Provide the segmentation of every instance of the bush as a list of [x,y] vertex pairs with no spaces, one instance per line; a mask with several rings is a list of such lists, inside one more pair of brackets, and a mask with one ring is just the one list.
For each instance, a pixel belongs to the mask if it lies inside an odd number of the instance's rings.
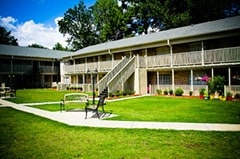
[[168,95],[168,90],[164,90],[164,95]]
[[162,90],[161,89],[157,89],[157,94],[160,95],[162,94]]
[[189,96],[192,96],[193,95],[193,91],[189,91]]
[[205,88],[201,88],[199,91],[200,96],[201,95],[204,95],[204,93],[206,89]]
[[236,99],[240,99],[240,94],[237,94],[233,97]]
[[182,96],[182,95],[184,92],[182,88],[177,88],[175,91],[175,95],[178,96]]
[[109,92],[108,95],[109,97],[113,97],[115,95],[111,92]]
[[211,94],[215,94],[213,93],[217,92],[220,94],[218,95],[223,95],[224,89],[224,85],[226,81],[225,82],[225,77],[221,76],[217,76],[213,77],[208,83],[208,87],[210,95]]
[[118,97],[121,95],[120,91],[118,89],[115,93],[114,91],[114,95]]
[[173,94],[173,90],[170,89],[169,92],[170,96],[171,95]]

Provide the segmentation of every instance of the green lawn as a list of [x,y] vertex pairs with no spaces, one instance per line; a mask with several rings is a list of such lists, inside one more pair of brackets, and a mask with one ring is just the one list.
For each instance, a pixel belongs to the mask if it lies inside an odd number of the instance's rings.
[[[114,120],[147,121],[177,122],[186,122],[209,123],[240,123],[240,106],[239,102],[233,101],[205,100],[201,100],[197,98],[168,97],[156,96],[148,96],[134,99],[124,100],[123,101],[107,102],[107,105],[105,107],[106,110],[112,110],[114,114],[117,114],[118,116],[107,120]],[[12,98],[11,101],[18,103],[47,102],[50,101],[60,101],[66,93],[70,93],[70,91],[59,91],[48,89],[27,89],[23,90],[17,90],[17,98]],[[34,107],[51,111],[59,111],[60,107],[59,104],[52,104],[50,105],[39,105]],[[67,109],[84,108],[84,104],[83,103],[79,105],[67,105]]]
[[157,130],[137,129],[107,129],[99,128],[77,127],[68,126],[43,118],[8,108],[0,108],[0,158],[34,158],[38,159],[46,158],[50,159],[61,158],[105,158],[114,159],[119,158],[123,159],[144,158],[150,159],[167,158],[221,158],[239,158],[240,154],[240,132],[212,132],[190,131]]
[[[16,93],[17,98],[12,98],[7,100],[14,102],[15,103],[30,103],[47,102],[52,102],[61,101],[59,100],[63,99],[64,94],[69,93],[73,93],[78,91],[58,91],[51,89],[18,89]],[[90,93],[86,93],[90,95],[92,94]]]

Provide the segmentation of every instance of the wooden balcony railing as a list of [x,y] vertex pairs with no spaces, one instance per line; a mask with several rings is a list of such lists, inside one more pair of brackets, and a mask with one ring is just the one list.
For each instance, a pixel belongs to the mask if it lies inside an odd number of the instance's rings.
[[64,65],[64,72],[66,72],[68,74],[85,73],[88,69],[93,70],[96,68],[97,68],[99,72],[106,72],[110,71],[113,67],[121,61],[122,60],[117,60],[113,61],[103,61],[91,63],[82,64],[70,65]]
[[147,58],[147,66],[151,68],[152,67],[160,67],[169,66],[171,65],[170,56],[168,53],[167,55],[163,55],[149,56]]
[[176,64],[177,66],[184,65],[198,65],[202,63],[202,59],[201,61],[202,58],[201,51],[197,51],[193,52],[179,53],[173,54],[173,63],[174,67]]
[[[180,53],[176,53],[172,55],[172,65],[175,66],[197,65],[199,65],[225,63],[229,63],[240,62],[240,47],[233,47],[231,48],[226,48],[210,50],[205,50],[202,55],[201,51],[188,52]],[[149,56],[147,58],[147,67],[149,68],[158,67],[162,67],[171,66],[171,58],[170,54],[165,54],[167,55],[163,55]]]
[[231,48],[216,49],[212,50],[206,50],[204,54],[205,55],[204,58],[205,63],[226,63],[239,62],[240,60],[240,47],[235,47]]

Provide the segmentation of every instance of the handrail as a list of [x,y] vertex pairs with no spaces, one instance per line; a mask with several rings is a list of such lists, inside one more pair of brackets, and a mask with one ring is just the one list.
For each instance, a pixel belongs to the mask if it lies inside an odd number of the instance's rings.
[[117,90],[118,89],[122,90],[121,89],[122,83],[126,81],[132,74],[135,70],[135,56],[133,56],[124,67],[122,67],[120,71],[116,74],[114,76],[110,81],[108,81],[107,85],[109,89],[109,92],[113,92]]
[[121,69],[129,60],[128,58],[124,57],[117,65],[113,67],[113,69],[106,74],[97,84],[99,92],[102,92],[107,86],[108,81],[112,79],[116,73],[120,71],[118,70],[122,70]]

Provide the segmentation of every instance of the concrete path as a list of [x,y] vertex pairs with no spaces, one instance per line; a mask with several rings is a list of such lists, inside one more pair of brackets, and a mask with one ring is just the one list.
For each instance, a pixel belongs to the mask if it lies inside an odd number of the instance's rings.
[[[89,127],[110,128],[125,128],[130,129],[134,128],[139,129],[139,128],[144,129],[142,128],[151,129],[158,129],[181,130],[186,130],[209,131],[239,131],[240,133],[240,124],[219,124],[201,123],[197,123],[163,122],[152,122],[130,121],[120,121],[104,120],[100,120],[97,118],[91,118],[85,119],[85,114],[83,111],[67,112],[52,112],[34,108],[32,107],[26,106],[22,104],[17,104],[9,102],[5,100],[0,99],[0,107],[11,107],[17,110],[18,110],[29,113],[46,118],[62,123],[72,126],[85,126]],[[89,117],[93,115],[89,113]],[[113,116],[112,114],[111,116],[107,116],[109,117]]]

